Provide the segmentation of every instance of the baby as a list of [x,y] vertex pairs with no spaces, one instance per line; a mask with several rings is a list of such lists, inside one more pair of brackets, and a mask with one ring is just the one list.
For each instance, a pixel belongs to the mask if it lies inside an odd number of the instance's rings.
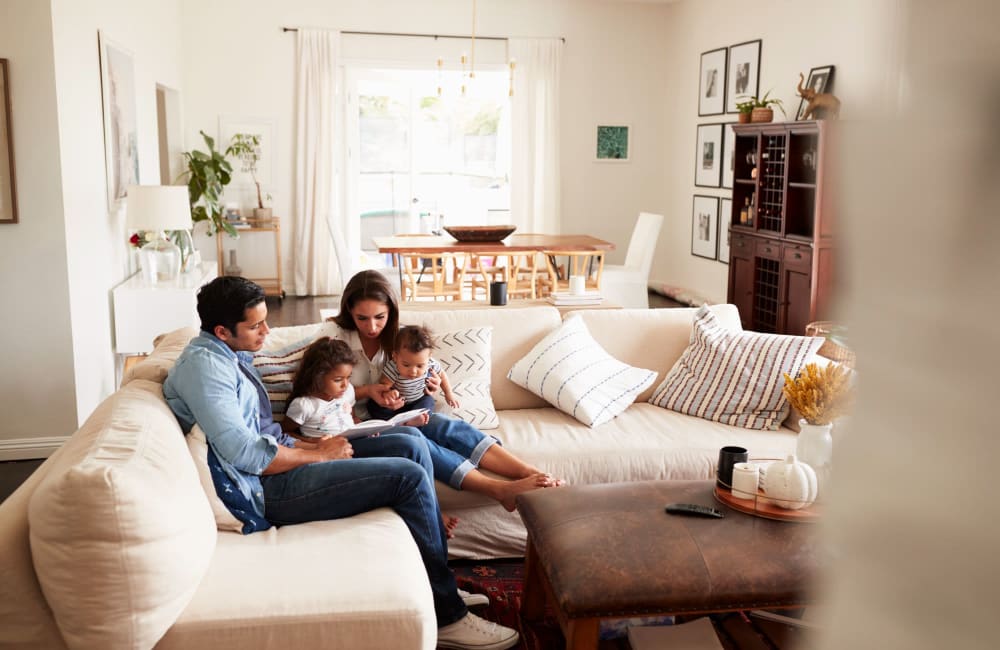
[[430,412],[434,410],[434,397],[426,393],[426,380],[432,370],[440,380],[440,388],[447,404],[453,408],[459,407],[446,374],[439,363],[430,356],[434,345],[430,331],[425,327],[405,326],[400,328],[394,340],[392,358],[384,367],[380,383],[393,388],[405,403],[403,407],[394,411],[378,405],[374,400],[370,401],[368,409],[372,418],[387,419],[398,413],[425,407]]

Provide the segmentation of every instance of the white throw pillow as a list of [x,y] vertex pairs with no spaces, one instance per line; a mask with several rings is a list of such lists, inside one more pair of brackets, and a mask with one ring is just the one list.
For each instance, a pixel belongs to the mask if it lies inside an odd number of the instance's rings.
[[194,461],[200,483],[210,504],[217,528],[221,530],[242,533],[244,524],[234,516],[219,498],[214,485],[207,459],[208,446],[205,434],[197,423],[185,437],[188,447]]
[[332,321],[323,322],[300,326],[280,327],[271,330],[262,349],[254,354],[253,365],[260,373],[273,410],[274,421],[281,421],[284,416],[294,376],[299,367],[306,348],[317,339],[324,336],[339,338],[341,329]]
[[655,381],[657,373],[650,370],[632,367],[613,358],[595,341],[581,318],[569,317],[559,328],[545,336],[529,353],[512,367],[507,376],[512,381],[538,395],[557,408],[592,428],[611,420],[628,407],[640,393]]
[[696,311],[689,345],[650,398],[650,403],[685,414],[730,425],[757,430],[776,430],[788,414],[789,404],[783,394],[783,372],[795,376],[808,359],[814,355],[824,342],[824,338],[768,334],[745,331],[732,331],[722,327],[711,311],[704,307]]
[[491,396],[491,361],[492,327],[484,326],[445,332],[437,336],[437,348],[432,355],[441,365],[448,378],[454,394],[460,405],[459,409],[453,409],[446,404],[442,391],[435,395],[436,411],[457,417],[482,430],[499,428],[499,420]]

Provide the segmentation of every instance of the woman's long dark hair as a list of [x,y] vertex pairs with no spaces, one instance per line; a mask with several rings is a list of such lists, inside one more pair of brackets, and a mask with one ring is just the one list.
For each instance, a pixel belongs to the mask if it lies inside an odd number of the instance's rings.
[[323,392],[323,380],[326,374],[333,370],[336,366],[345,364],[353,366],[357,361],[355,355],[345,342],[326,337],[321,337],[312,343],[304,352],[300,366],[294,377],[291,392],[288,398],[289,402],[298,397],[317,394]]
[[399,323],[399,309],[395,291],[390,283],[382,273],[374,270],[365,270],[354,275],[344,288],[339,313],[333,320],[342,330],[357,331],[352,312],[354,307],[361,301],[372,300],[387,305],[388,312],[385,326],[379,337],[380,346],[387,354],[391,354]]

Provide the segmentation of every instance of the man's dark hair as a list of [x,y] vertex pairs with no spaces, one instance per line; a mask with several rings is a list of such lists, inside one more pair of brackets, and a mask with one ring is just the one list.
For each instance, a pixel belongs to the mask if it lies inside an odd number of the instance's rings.
[[295,375],[291,392],[288,398],[289,402],[297,397],[319,393],[323,392],[323,382],[325,375],[340,365],[349,365],[354,366],[357,362],[356,356],[345,342],[327,337],[321,337],[311,344],[304,352],[300,366]]
[[394,351],[406,350],[412,353],[418,353],[424,350],[431,349],[435,347],[432,336],[428,328],[421,326],[405,326],[400,328],[395,338],[393,348]]
[[245,320],[245,313],[247,309],[255,307],[266,299],[264,290],[257,284],[245,278],[233,276],[221,276],[202,286],[197,295],[197,309],[201,323],[201,330],[213,334],[216,326],[222,325],[235,337],[237,324]]

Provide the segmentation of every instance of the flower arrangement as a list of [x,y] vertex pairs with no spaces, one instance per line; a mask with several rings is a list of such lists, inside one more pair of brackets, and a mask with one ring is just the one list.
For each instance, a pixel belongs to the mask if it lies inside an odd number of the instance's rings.
[[157,233],[154,231],[137,231],[136,233],[132,234],[128,241],[130,245],[140,250],[143,246],[157,237]]
[[804,420],[810,424],[817,425],[828,424],[849,410],[853,401],[853,389],[851,383],[851,370],[841,365],[832,363],[822,367],[814,363],[808,363],[794,380],[788,373],[784,374],[785,383],[783,393],[793,407],[800,412]]

